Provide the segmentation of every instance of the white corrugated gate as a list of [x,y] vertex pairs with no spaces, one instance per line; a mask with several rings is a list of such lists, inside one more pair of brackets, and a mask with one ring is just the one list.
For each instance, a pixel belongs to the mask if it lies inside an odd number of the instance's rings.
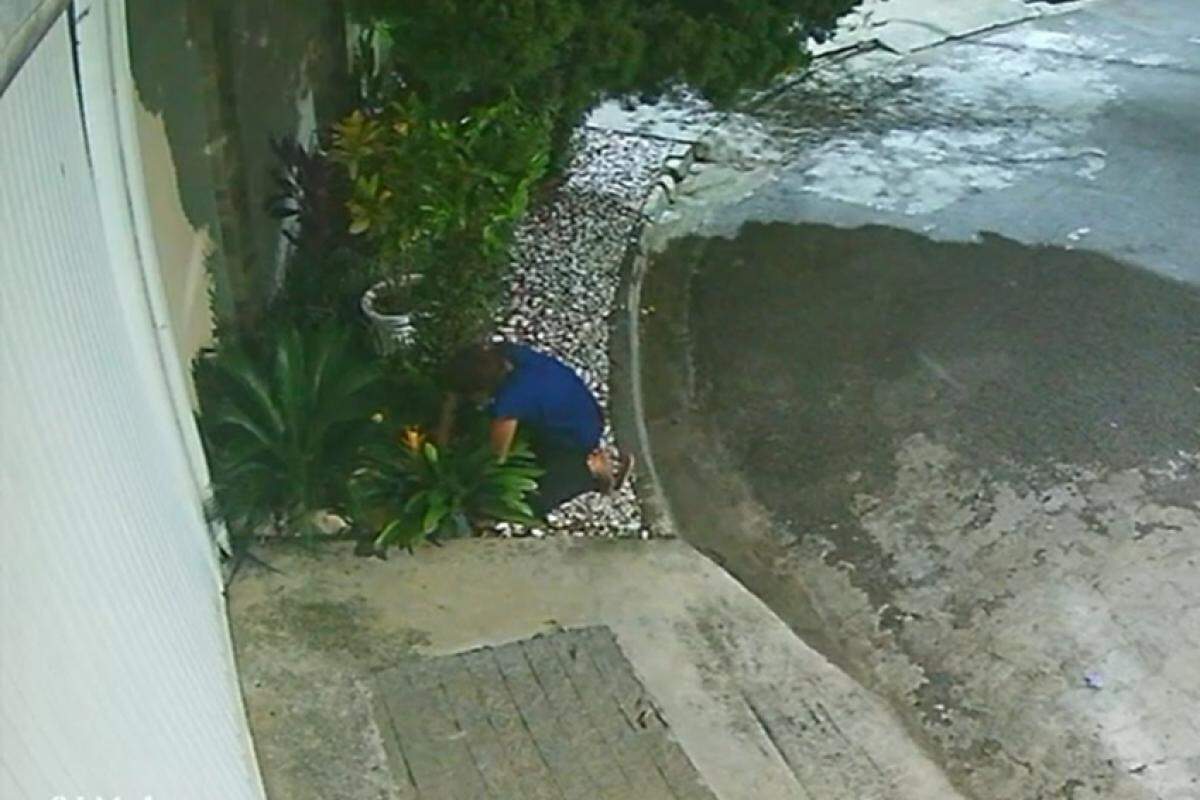
[[[60,19],[0,97],[0,660],[0,798],[112,798],[156,800],[262,798],[235,673],[211,542],[200,511],[195,475],[168,386],[157,360],[141,266],[121,256],[122,232],[113,228],[135,202],[117,192],[100,165],[121,161],[101,123],[92,137],[93,164],[89,163],[67,24]],[[116,73],[124,64],[90,56],[82,64],[84,102],[103,117],[104,87],[128,78]],[[91,9],[94,21],[108,14],[123,24],[119,0],[97,0]]]

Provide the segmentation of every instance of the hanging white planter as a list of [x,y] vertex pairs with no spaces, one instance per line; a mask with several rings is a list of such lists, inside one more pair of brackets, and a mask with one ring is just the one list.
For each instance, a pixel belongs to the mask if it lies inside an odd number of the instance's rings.
[[408,289],[420,281],[423,276],[419,274],[409,274],[392,281],[386,280],[376,283],[364,293],[360,306],[375,332],[381,351],[386,354],[405,349],[413,344],[415,338],[414,311],[399,313],[380,311],[377,307],[377,302],[384,293],[395,288]]

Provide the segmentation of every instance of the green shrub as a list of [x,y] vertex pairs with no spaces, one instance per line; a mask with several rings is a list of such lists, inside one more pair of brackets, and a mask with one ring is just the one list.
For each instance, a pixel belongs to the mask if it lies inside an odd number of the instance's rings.
[[465,345],[485,339],[492,331],[493,320],[504,293],[504,278],[508,266],[507,262],[485,260],[467,247],[443,249],[445,261],[426,275],[413,291],[415,333],[411,355],[415,363],[428,370],[434,370],[448,362],[453,353]]
[[364,446],[382,434],[376,411],[382,399],[382,375],[379,361],[356,347],[347,329],[325,326],[302,331],[290,326],[268,333],[255,343],[224,342],[196,359],[193,366],[200,407],[198,422],[209,461],[217,510],[235,536],[245,536],[270,523],[278,529],[306,527],[313,512],[344,507],[346,483]]
[[333,157],[347,169],[352,188],[348,204],[350,232],[363,236],[375,251],[376,277],[397,282],[406,274],[421,273],[423,279],[405,290],[415,311],[416,359],[427,366],[437,364],[456,348],[485,334],[502,295],[504,274],[509,262],[513,228],[528,206],[531,190],[548,168],[549,128],[545,115],[531,113],[511,95],[491,105],[476,108],[453,120],[439,119],[424,102],[412,95],[388,104],[377,115],[356,111],[334,127]]
[[303,251],[322,251],[348,244],[348,216],[345,204],[350,189],[344,171],[330,160],[325,148],[318,142],[307,148],[292,136],[270,139],[269,144],[277,164],[271,175],[276,191],[267,201],[267,212],[280,221],[295,220],[296,231],[285,231],[285,235],[296,249]]
[[774,76],[801,65],[807,57],[802,45],[809,36],[822,39],[858,0],[521,0],[351,0],[350,7],[359,19],[372,21],[388,29],[394,71],[439,114],[451,118],[478,104],[493,102],[513,91],[530,107],[553,111],[557,161],[560,165],[569,133],[588,110],[605,97],[656,94],[677,84],[690,85],[718,104],[730,103],[743,89],[761,87]]
[[518,442],[504,463],[498,462],[487,445],[472,450],[438,449],[412,427],[402,434],[400,443],[377,442],[366,450],[365,465],[357,471],[351,484],[353,514],[356,522],[371,529],[377,549],[395,546],[410,548],[425,540],[471,535],[471,520],[482,519],[537,524],[524,496],[537,488],[536,478],[542,474],[527,446]]
[[545,172],[548,155],[548,131],[546,117],[530,112],[512,96],[472,110],[452,120],[439,118],[415,94],[388,104],[377,116],[355,111],[334,127],[333,157],[348,170],[351,183],[349,232],[366,236],[376,247],[382,277],[436,268],[440,250],[448,245],[475,250],[483,261],[506,258],[512,226],[525,210],[531,189]]
[[277,164],[272,174],[277,192],[268,200],[267,211],[272,217],[292,224],[284,229],[292,248],[280,288],[271,300],[267,317],[303,326],[338,320],[347,323],[362,323],[358,302],[371,281],[367,268],[368,256],[349,230],[348,201],[351,187],[344,168],[329,157],[327,142],[318,141],[306,148],[292,137],[270,140]]
[[400,353],[382,359],[384,373],[383,384],[384,399],[381,404],[385,419],[382,438],[394,438],[406,428],[432,429],[439,419],[444,393],[442,384],[435,374],[415,363],[410,354]]

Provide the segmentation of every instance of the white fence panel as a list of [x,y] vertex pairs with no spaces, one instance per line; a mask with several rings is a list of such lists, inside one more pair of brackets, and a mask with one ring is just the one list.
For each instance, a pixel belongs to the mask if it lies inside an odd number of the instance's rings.
[[98,197],[87,156],[66,22],[59,21],[0,98],[0,659],[0,798],[78,797],[164,800],[262,798],[236,679],[211,549],[174,411],[129,318],[121,293],[138,265],[110,260],[98,203],[127,202],[127,198]]

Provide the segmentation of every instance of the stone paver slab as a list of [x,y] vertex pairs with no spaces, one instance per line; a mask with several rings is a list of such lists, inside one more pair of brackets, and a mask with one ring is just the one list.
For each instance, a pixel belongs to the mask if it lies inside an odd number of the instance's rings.
[[506,645],[431,659],[409,661],[375,675],[376,715],[396,782],[407,797],[435,800],[442,798],[495,798],[499,800],[692,800],[713,800],[713,796],[678,744],[617,646],[611,631],[597,627],[540,636]]

